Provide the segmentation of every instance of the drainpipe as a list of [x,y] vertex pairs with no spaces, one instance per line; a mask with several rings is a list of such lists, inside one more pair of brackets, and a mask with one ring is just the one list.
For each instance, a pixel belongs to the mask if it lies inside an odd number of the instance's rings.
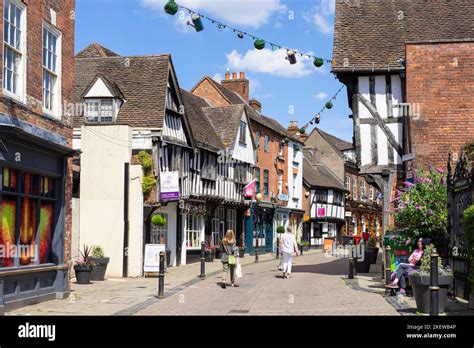
[[124,166],[124,226],[123,255],[123,278],[128,278],[128,259],[129,237],[129,163],[125,163]]

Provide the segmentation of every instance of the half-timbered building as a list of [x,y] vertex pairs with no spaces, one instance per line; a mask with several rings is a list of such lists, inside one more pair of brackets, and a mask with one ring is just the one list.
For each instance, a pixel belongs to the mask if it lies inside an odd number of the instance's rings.
[[362,0],[356,2],[336,1],[333,73],[347,86],[349,103],[354,124],[354,139],[357,155],[357,164],[363,174],[370,174],[384,193],[384,228],[390,224],[388,209],[397,182],[413,178],[413,165],[423,166],[434,165],[445,167],[449,152],[459,153],[462,145],[470,140],[474,131],[472,98],[464,98],[472,89],[473,60],[474,30],[471,23],[474,13],[474,3],[462,0],[446,1],[409,1],[399,0],[387,2]]

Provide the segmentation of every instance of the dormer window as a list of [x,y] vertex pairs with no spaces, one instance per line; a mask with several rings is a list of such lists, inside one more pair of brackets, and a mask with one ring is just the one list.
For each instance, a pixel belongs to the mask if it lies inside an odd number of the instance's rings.
[[111,98],[101,98],[99,99],[86,99],[85,104],[85,123],[114,123],[114,100]]

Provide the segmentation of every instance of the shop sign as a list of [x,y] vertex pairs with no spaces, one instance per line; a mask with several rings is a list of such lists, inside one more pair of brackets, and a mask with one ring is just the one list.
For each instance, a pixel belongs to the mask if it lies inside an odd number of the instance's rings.
[[145,247],[144,270],[145,273],[158,273],[160,264],[160,251],[166,252],[166,244],[147,244]]
[[318,218],[322,217],[326,217],[326,208],[318,208],[317,211],[317,216]]
[[180,198],[179,183],[179,172],[165,172],[160,174],[160,200],[176,200]]

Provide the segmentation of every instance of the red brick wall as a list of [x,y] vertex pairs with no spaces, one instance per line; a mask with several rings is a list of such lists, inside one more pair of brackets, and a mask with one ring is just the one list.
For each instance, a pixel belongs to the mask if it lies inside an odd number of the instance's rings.
[[412,141],[417,166],[435,165],[442,168],[446,167],[449,152],[459,153],[463,145],[474,138],[474,42],[467,42],[463,43],[425,44],[407,44],[406,49],[407,71],[406,95],[408,103],[420,103],[420,118],[411,117]]
[[217,89],[205,78],[192,92],[193,94],[202,98],[206,100],[214,107],[218,107],[227,106],[231,105]]
[[[29,123],[58,134],[68,139],[68,145],[72,148],[72,131],[68,118],[63,116],[61,120],[53,119],[42,115],[42,20],[50,22],[50,7],[57,12],[57,28],[62,34],[62,79],[61,83],[62,99],[62,104],[73,101],[73,82],[74,38],[74,20],[75,0],[22,0],[27,7],[27,65],[26,105],[21,104],[3,95],[3,86],[0,90],[0,112],[16,117]],[[72,216],[71,212],[72,190],[72,160],[69,160],[68,175],[65,196],[66,205],[65,214],[65,259],[70,265]],[[2,65],[0,72],[3,80],[3,50],[0,50],[0,61]],[[3,18],[3,0],[0,0],[0,18]],[[0,37],[3,38],[3,23],[0,27]]]

